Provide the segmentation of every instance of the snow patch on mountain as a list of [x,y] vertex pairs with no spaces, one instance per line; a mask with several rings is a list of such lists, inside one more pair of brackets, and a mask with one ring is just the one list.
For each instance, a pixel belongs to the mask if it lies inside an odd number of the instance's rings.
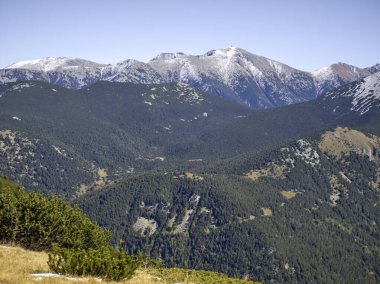
[[362,115],[368,112],[372,107],[376,106],[380,106],[380,71],[364,79],[363,83],[355,91],[353,95],[352,105],[351,110],[354,111],[358,111]]
[[202,81],[198,71],[190,62],[189,60],[186,60],[180,70],[180,74],[179,78],[180,82],[189,83],[193,82],[197,82],[199,83]]
[[324,89],[326,82],[327,81],[331,81],[330,86],[334,87],[338,87],[339,83],[331,67],[329,65],[328,67],[324,67],[311,73],[312,77],[313,76],[316,87],[318,93],[321,93]]
[[336,100],[342,97],[345,98],[349,98],[351,101],[351,106],[350,110],[359,113],[360,115],[364,115],[374,107],[380,107],[380,71],[367,77],[361,81],[356,82],[347,89],[342,91],[338,90],[327,93],[323,100],[327,99]]

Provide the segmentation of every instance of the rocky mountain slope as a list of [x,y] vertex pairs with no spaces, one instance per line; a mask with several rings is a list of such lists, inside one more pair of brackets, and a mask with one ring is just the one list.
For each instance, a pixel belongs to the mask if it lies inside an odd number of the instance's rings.
[[343,99],[350,102],[350,106],[349,111],[356,112],[363,115],[369,112],[373,109],[377,109],[380,105],[380,71],[372,75],[365,78],[350,85],[345,88],[334,90],[326,94],[324,98],[329,104],[335,106],[335,111],[339,111],[338,110]]
[[376,65],[371,68],[362,69],[354,66],[343,63],[337,63],[339,64],[334,64],[328,67],[322,68],[318,70],[311,73],[314,79],[318,94],[321,94],[327,91],[332,90],[345,84],[349,82],[357,81],[358,80],[376,72]]
[[367,69],[363,69],[342,63],[335,64],[311,73],[298,70],[279,62],[261,56],[255,55],[237,47],[229,47],[217,50],[212,50],[202,55],[186,55],[182,53],[163,53],[146,63],[133,60],[128,60],[112,65],[97,64],[86,60],[62,57],[54,58],[50,57],[36,60],[19,62],[0,70],[0,83],[12,82],[28,80],[37,80],[47,82],[74,89],[82,88],[100,80],[115,82],[127,82],[149,84],[176,82],[186,83],[200,90],[255,108],[269,108],[287,105],[312,99],[327,91],[367,76],[378,69],[377,65]]

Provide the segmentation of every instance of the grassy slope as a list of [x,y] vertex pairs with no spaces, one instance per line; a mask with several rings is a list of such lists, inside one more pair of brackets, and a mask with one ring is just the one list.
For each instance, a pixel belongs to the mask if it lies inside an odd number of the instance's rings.
[[[25,283],[23,284],[36,283],[38,278],[31,275],[33,273],[46,273],[50,271],[47,264],[48,257],[46,252],[36,252],[30,251],[17,247],[0,246],[0,283],[4,284]],[[246,284],[254,282],[228,278],[224,275],[212,272],[178,269],[164,269],[160,270],[154,269],[140,269],[132,279],[118,283],[133,284],[143,284],[160,283],[164,284],[175,283],[200,283],[217,283]],[[71,283],[83,283],[88,284],[95,283],[99,283],[99,279],[91,277],[85,278],[65,277],[50,277],[39,280],[38,283],[50,284]],[[116,283],[114,282],[106,282],[109,283]]]

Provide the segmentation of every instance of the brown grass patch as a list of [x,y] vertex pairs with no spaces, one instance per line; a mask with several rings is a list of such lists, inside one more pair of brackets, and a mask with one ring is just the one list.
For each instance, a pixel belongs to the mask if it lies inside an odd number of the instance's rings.
[[195,174],[190,172],[186,172],[184,176],[187,179],[198,181],[200,181],[204,179],[202,176],[199,176]]
[[266,168],[254,170],[249,171],[245,176],[250,179],[254,181],[258,180],[261,177],[283,178],[285,173],[287,169],[286,165],[269,164]]
[[233,284],[253,284],[257,282],[248,281],[230,278],[222,274],[212,272],[197,270],[191,270],[171,268],[157,269],[143,269],[137,270],[133,278],[129,280],[118,282],[114,282],[102,281],[98,278],[90,277],[80,277],[60,275],[59,277],[51,277],[31,276],[35,273],[48,273],[49,269],[47,264],[48,256],[46,252],[35,252],[26,250],[19,247],[4,246],[0,246],[0,284],[34,284],[38,283],[47,284],[68,284],[77,283],[88,284],[103,283],[114,284],[118,283],[125,284],[154,284],[158,283],[165,284],[179,283],[188,284],[226,283]]
[[263,216],[268,217],[272,216],[272,214],[273,214],[271,209],[269,208],[261,208],[263,213],[262,217]]
[[293,190],[289,190],[291,191],[281,191],[282,196],[288,200],[294,198],[296,195],[298,193]]
[[332,156],[339,158],[343,155],[347,154],[350,152],[354,152],[358,154],[368,156],[372,160],[376,158],[373,155],[373,149],[377,149],[380,148],[380,138],[376,136],[367,136],[363,133],[356,130],[351,129],[347,128],[338,127],[332,132],[328,131],[323,134],[318,146],[320,150]]
[[[68,284],[77,283],[92,284],[99,283],[99,279],[92,277],[58,276],[60,277],[48,277],[32,276],[32,274],[47,273],[49,272],[49,268],[47,264],[48,258],[48,254],[45,252],[38,252],[26,250],[20,247],[4,246],[0,246],[0,284],[34,284],[38,283],[47,284]],[[117,282],[106,282],[111,284]],[[146,282],[150,284],[154,282]],[[123,283],[129,283],[128,281]],[[145,283],[144,281],[139,283]]]

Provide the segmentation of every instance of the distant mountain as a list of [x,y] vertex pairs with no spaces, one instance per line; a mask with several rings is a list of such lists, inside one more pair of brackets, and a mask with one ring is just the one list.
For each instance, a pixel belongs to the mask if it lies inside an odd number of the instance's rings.
[[305,72],[294,69],[288,66],[270,59],[252,54],[242,49],[233,47],[210,51],[203,55],[197,56],[188,56],[180,53],[174,54],[161,54],[149,62],[150,66],[157,70],[164,79],[168,81],[181,81],[189,84],[204,91],[228,98],[234,101],[256,108],[264,108],[276,106],[286,105],[310,99],[315,97],[315,92],[312,78]]
[[367,68],[369,69],[363,69],[350,65],[343,63],[338,63],[332,65],[328,67],[323,68],[316,71],[312,72],[317,90],[317,94],[321,94],[327,91],[332,90],[345,84],[349,82],[356,81],[369,75],[375,73],[375,69]]
[[86,60],[74,58],[60,57],[54,58],[56,57],[47,57],[41,59],[26,61],[21,61],[11,65],[6,68],[9,69],[25,69],[30,70],[47,72],[51,71],[68,70],[77,70],[77,71],[85,69],[94,69],[105,66],[105,65],[93,62]]
[[380,64],[378,63],[373,66],[366,68],[371,74],[375,73],[380,71]]
[[240,48],[234,47],[229,47],[210,51],[203,55],[192,56],[181,53],[163,53],[146,63],[133,60],[128,60],[112,65],[100,64],[80,59],[60,57],[56,58],[51,57],[29,61],[19,62],[0,70],[0,83],[30,80],[37,80],[47,82],[74,89],[82,88],[100,80],[115,82],[126,82],[148,84],[179,82],[186,83],[200,90],[255,108],[269,108],[287,105],[312,99],[325,92],[348,83],[367,76],[379,69],[378,65],[364,69],[341,63],[330,66],[311,73],[298,70],[279,62],[260,56],[252,54]]
[[112,65],[106,65],[80,59],[61,57],[55,58],[51,57],[29,61],[23,61],[12,65],[4,69],[0,70],[0,82],[14,82],[30,80],[34,80],[46,82],[73,89],[79,89],[92,84],[101,80],[113,82],[126,82],[148,84],[155,84],[163,82],[159,74],[152,69],[149,65],[135,60],[128,60]]

